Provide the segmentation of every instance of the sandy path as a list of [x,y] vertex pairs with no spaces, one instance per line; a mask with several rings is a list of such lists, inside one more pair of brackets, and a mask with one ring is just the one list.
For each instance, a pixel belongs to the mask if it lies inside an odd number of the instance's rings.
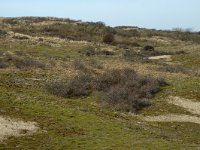
[[196,102],[193,100],[194,101],[178,97],[174,97],[170,96],[168,102],[175,105],[183,108],[190,112],[190,113],[200,115],[200,102]]
[[154,116],[145,117],[144,119],[145,121],[156,122],[189,122],[193,123],[200,124],[200,117],[198,117],[187,115],[182,115],[168,114],[169,115]]
[[26,135],[31,134],[37,131],[39,128],[37,127],[35,122],[26,122],[20,121],[13,119],[9,118],[5,118],[0,116],[0,141],[2,141],[11,136],[22,136]]
[[200,117],[194,116],[192,115],[200,115],[200,102],[196,102],[193,100],[191,100],[183,98],[170,96],[168,99],[168,103],[184,108],[187,111],[191,113],[191,115],[187,115],[181,114],[180,115],[176,114],[171,114],[156,116],[148,116],[144,118],[145,121],[156,122],[189,122],[193,123],[200,124]]

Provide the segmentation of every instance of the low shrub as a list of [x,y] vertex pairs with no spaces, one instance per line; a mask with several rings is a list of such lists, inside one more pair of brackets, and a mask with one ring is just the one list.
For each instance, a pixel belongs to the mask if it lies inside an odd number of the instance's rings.
[[80,96],[88,96],[92,91],[92,76],[88,74],[87,74],[82,73],[74,77],[69,79],[69,78],[62,79],[58,80],[51,81],[46,84],[46,88],[49,93],[59,96],[67,98],[75,97]]
[[96,79],[95,85],[95,89],[99,91],[104,93],[101,99],[103,102],[115,107],[116,109],[133,112],[136,112],[141,109],[145,107],[150,105],[151,103],[148,99],[148,98],[152,98],[156,93],[160,91],[160,87],[168,84],[162,79],[153,78],[149,76],[141,76],[137,74],[134,70],[130,69],[123,69],[121,70],[113,70],[107,71],[101,75]]
[[78,96],[86,96],[90,95],[93,91],[97,91],[99,93],[101,102],[108,105],[113,107],[114,109],[131,112],[136,112],[147,106],[151,105],[149,98],[152,98],[156,93],[160,91],[160,87],[167,85],[163,79],[150,77],[151,76],[142,76],[136,73],[134,70],[125,68],[126,69],[118,69],[108,70],[102,74],[98,75],[94,77],[89,73],[81,73],[71,78],[67,78],[51,81],[46,84],[46,88],[49,93],[66,98],[70,98]]
[[174,55],[174,53],[170,52],[163,51],[159,51],[155,50],[153,46],[150,46],[149,45],[145,46],[140,52],[140,55],[143,57],[157,56],[164,55]]
[[108,33],[104,35],[103,40],[104,43],[109,44],[113,43],[114,39],[114,34],[112,33]]
[[9,63],[8,62],[4,62],[6,61],[0,59],[0,69],[6,68],[9,67]]
[[89,65],[94,68],[99,69],[103,69],[104,68],[103,64],[95,59],[91,59],[89,63],[91,63]]
[[0,37],[2,37],[8,34],[7,33],[7,32],[3,30],[0,30]]
[[138,54],[132,50],[130,49],[125,49],[123,53],[123,57],[128,60],[134,60],[137,56],[138,58]]
[[1,21],[6,24],[17,25],[18,23],[18,21],[16,19],[12,18],[5,18]]
[[83,70],[81,71],[87,70],[86,64],[81,60],[79,59],[75,59],[72,63],[72,67],[76,70]]
[[147,46],[144,46],[143,51],[154,51],[154,47],[149,45],[145,45]]
[[87,56],[102,55],[106,55],[106,56],[110,55],[114,55],[115,53],[112,49],[106,48],[102,48],[98,47],[98,49],[96,46],[96,48],[92,46],[91,46],[84,48],[78,52],[82,55]]
[[95,47],[91,46],[87,46],[89,47],[86,47],[79,51],[81,54],[81,55],[90,56],[96,55],[97,52],[96,51]]
[[30,57],[25,57],[19,58],[21,57],[15,57],[14,63],[17,68],[22,69],[36,68],[40,68],[43,69],[47,66],[43,63],[35,60]]
[[114,55],[115,53],[112,49],[104,48],[98,51],[98,55],[104,55],[109,56],[110,55]]
[[179,55],[184,54],[186,54],[186,52],[182,50],[178,50],[180,51],[176,51],[175,54]]

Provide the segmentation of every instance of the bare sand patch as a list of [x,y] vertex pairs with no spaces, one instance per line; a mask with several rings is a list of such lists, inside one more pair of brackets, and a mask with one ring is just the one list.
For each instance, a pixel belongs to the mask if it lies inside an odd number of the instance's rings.
[[153,116],[149,116],[144,118],[145,121],[154,122],[188,122],[193,123],[200,124],[200,118],[195,116],[186,115],[182,115],[181,113],[181,115],[173,114],[166,114],[168,115]]
[[13,136],[17,137],[20,136],[29,135],[33,133],[38,132],[36,131],[40,128],[38,128],[36,123],[34,122],[28,122],[20,121],[15,119],[7,118],[0,116],[0,141],[2,141],[8,138],[9,137]]
[[200,115],[200,102],[196,102],[195,100],[191,100],[179,97],[170,96],[168,99],[168,101],[169,103],[183,108],[187,111],[191,113],[191,115],[177,114],[171,114],[156,116],[148,116],[144,118],[145,121],[156,122],[189,122],[193,123],[200,124],[200,117],[196,116],[192,116],[195,115]]
[[190,112],[190,113],[200,115],[200,102],[196,102],[193,100],[191,100],[183,98],[170,96],[168,100],[168,102],[172,104],[183,108]]
[[148,58],[148,59],[153,60],[158,60],[163,59],[167,61],[171,61],[171,55],[163,55],[159,56],[153,56]]

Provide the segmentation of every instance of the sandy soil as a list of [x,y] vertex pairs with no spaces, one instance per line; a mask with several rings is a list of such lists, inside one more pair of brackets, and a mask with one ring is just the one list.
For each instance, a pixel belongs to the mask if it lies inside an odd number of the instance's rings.
[[18,137],[16,136],[22,136],[31,134],[35,132],[39,129],[36,124],[35,122],[26,122],[15,120],[16,119],[7,118],[0,116],[0,141],[2,141],[8,138],[9,137],[14,136]]
[[145,117],[144,121],[145,119],[145,121],[156,122],[189,122],[193,123],[200,124],[200,117],[193,116],[187,115],[181,115],[169,114],[167,115],[155,116],[151,116]]
[[148,59],[152,60],[156,60],[165,59],[167,61],[171,61],[171,55],[164,55],[160,56],[156,56],[150,57]]
[[193,123],[200,124],[200,117],[194,116],[195,115],[200,115],[200,102],[196,102],[196,101],[183,98],[170,96],[168,99],[168,101],[169,103],[183,108],[187,111],[191,113],[191,115],[177,114],[172,114],[156,116],[148,116],[144,118],[145,121],[156,122],[189,122]]
[[174,97],[170,96],[168,100],[168,102],[172,104],[183,108],[190,112],[190,113],[200,115],[200,102],[195,102],[194,100],[190,100],[178,97]]

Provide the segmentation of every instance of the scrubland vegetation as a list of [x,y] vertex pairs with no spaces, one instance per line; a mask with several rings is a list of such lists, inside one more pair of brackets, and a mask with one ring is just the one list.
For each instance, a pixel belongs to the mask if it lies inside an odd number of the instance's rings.
[[[120,149],[196,149],[200,148],[199,135],[200,124],[184,122],[149,122],[142,119],[146,116],[156,116],[170,114],[177,114],[194,115],[181,107],[173,105],[167,102],[169,96],[181,97],[187,99],[192,99],[200,103],[200,34],[196,32],[175,29],[171,31],[164,31],[122,26],[113,28],[108,26],[101,22],[85,22],[59,18],[37,17],[25,17],[23,18],[0,18],[0,115],[24,120],[25,121],[36,121],[40,129],[37,133],[16,137],[9,137],[0,143],[0,149]],[[197,113],[195,117],[200,117]]]

